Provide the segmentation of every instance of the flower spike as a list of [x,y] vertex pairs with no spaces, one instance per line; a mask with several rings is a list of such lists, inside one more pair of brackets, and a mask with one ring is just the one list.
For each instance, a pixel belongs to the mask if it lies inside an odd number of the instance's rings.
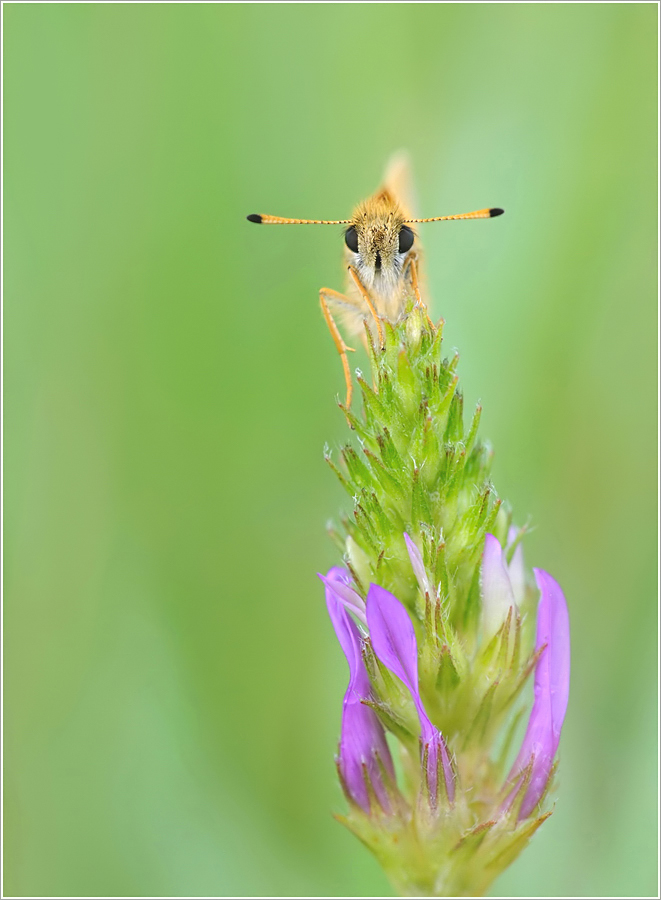
[[[384,215],[372,237],[381,247],[374,260],[375,284],[383,284],[384,252],[402,261],[404,308],[394,316],[377,302],[377,323],[354,307],[353,283],[349,306],[340,295],[323,294],[348,327],[359,334],[363,325],[370,372],[357,377],[364,410],[343,411],[352,430],[335,471],[352,505],[331,533],[346,563],[323,576],[330,616],[350,667],[350,679],[343,701],[342,728],[337,767],[350,810],[340,820],[370,849],[403,896],[484,896],[495,878],[514,860],[549,813],[543,805],[555,770],[555,758],[566,708],[569,676],[569,628],[564,596],[549,574],[534,570],[540,593],[535,592],[532,571],[525,566],[523,543],[528,529],[515,527],[509,505],[498,497],[491,478],[492,450],[478,436],[480,405],[464,427],[464,402],[456,370],[458,356],[444,359],[442,322],[434,328],[420,292],[415,235]],[[401,177],[387,177],[383,202],[400,195]],[[510,752],[520,722],[530,716],[520,752]],[[532,713],[522,702],[524,686],[534,678]],[[504,767],[516,755],[516,765]]]

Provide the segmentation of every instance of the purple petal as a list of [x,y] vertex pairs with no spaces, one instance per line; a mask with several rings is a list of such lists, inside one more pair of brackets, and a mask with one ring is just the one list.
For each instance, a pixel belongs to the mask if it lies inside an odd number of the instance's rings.
[[365,612],[365,603],[358,593],[354,590],[350,573],[346,570],[340,567],[333,567],[328,572],[326,576],[318,574],[318,576],[326,586],[332,590],[341,600],[345,607],[357,617],[363,624],[367,624]]
[[436,776],[439,751],[441,756],[448,796],[454,800],[454,777],[444,740],[427,715],[419,691],[417,660],[417,643],[412,622],[405,608],[395,596],[380,586],[371,583],[369,588],[366,603],[368,627],[373,648],[380,661],[403,682],[410,692],[419,716],[423,749],[428,749],[428,779],[432,796],[436,795]]
[[338,566],[334,566],[328,571],[325,577],[331,582],[336,583],[344,584],[351,587],[352,579],[350,572],[345,568]]
[[413,625],[405,608],[393,594],[376,584],[371,584],[368,591],[366,606],[369,633],[375,652],[379,658],[406,686],[414,697],[419,699],[417,660],[417,644]]
[[427,594],[432,599],[435,595],[435,590],[431,584],[426,570],[424,564],[421,551],[405,531],[403,535],[407,548],[412,567],[420,588],[423,594]]
[[509,775],[508,780],[513,782],[532,761],[531,779],[521,806],[519,819],[526,818],[539,802],[545,790],[558,746],[568,701],[570,673],[570,636],[568,612],[563,592],[555,580],[542,569],[533,569],[540,594],[537,618],[536,651],[545,646],[536,667],[534,690],[534,703],[521,749]]
[[365,780],[364,768],[382,807],[389,811],[389,804],[377,757],[394,779],[394,770],[383,727],[373,710],[362,702],[371,696],[369,677],[362,656],[362,638],[358,628],[344,607],[342,599],[336,591],[336,582],[327,576],[326,581],[326,600],[330,618],[349,665],[350,673],[349,683],[343,701],[342,725],[339,755],[339,765],[347,789],[356,802],[369,814],[370,808],[369,797]]
[[337,592],[332,582],[325,580],[327,607],[336,635],[349,664],[350,674],[349,689],[368,698],[370,690],[369,680],[362,657],[361,647],[362,639],[358,628],[346,611],[341,597]]
[[500,543],[494,535],[486,534],[482,565],[482,617],[484,633],[487,639],[493,636],[498,630],[506,619],[510,608],[516,609],[516,605],[509,575]]
[[369,797],[365,781],[365,769],[368,778],[381,806],[387,813],[391,810],[377,757],[394,780],[394,770],[384,731],[374,711],[363,703],[351,692],[347,691],[343,705],[342,726],[339,753],[340,768],[347,788],[353,797],[366,812],[370,811]]

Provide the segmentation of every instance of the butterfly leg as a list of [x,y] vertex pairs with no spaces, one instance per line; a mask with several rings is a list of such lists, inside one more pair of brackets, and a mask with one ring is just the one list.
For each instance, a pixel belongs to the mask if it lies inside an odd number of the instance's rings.
[[322,288],[320,291],[320,303],[323,314],[334,342],[342,361],[347,391],[345,408],[349,411],[351,404],[353,390],[350,369],[347,356],[347,351],[355,352],[353,348],[348,347],[345,343],[328,307],[328,300],[352,305],[351,300],[338,292],[328,288]]
[[369,309],[374,319],[378,334],[381,349],[384,349],[385,345],[383,329],[379,318],[366,290],[353,266],[348,266],[348,271],[351,278],[356,286]]
[[417,255],[411,254],[408,258],[404,266],[404,274],[408,267],[412,286],[416,300],[416,308],[421,308],[424,312],[433,334],[436,329],[430,317],[426,304],[423,302],[420,291],[417,269]]

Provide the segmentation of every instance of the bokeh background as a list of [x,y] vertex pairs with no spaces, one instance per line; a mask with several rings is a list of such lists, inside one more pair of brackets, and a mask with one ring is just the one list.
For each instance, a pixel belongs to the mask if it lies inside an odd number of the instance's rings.
[[345,501],[321,453],[346,435],[334,398],[344,390],[340,364],[317,306],[319,286],[343,287],[340,228],[258,229],[244,221],[249,212],[341,219],[375,187],[390,153],[405,146],[414,160],[422,214],[430,216],[500,204],[507,215],[494,221],[422,225],[433,312],[446,318],[447,350],[457,345],[467,404],[484,403],[482,434],[494,441],[496,487],[536,529],[527,541],[527,561],[552,571],[567,592],[573,625],[573,687],[561,750],[560,788],[555,814],[492,892],[501,895],[650,895],[656,892],[656,4],[259,5],[5,4],[5,792],[5,893],[19,895],[388,895],[388,883],[365,849],[330,816],[344,807],[332,765],[347,674],[315,574],[337,561],[324,527]]

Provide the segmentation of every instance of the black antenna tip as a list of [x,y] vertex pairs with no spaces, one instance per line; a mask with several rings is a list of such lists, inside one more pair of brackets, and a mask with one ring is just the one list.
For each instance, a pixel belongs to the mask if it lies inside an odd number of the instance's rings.
[[[258,214],[251,214],[247,216],[247,220],[254,223],[261,224],[262,222],[262,216]],[[492,214],[494,214],[493,212],[492,210]]]
[[504,213],[504,209],[500,208],[490,208],[489,213],[490,217],[494,217],[502,215]]

